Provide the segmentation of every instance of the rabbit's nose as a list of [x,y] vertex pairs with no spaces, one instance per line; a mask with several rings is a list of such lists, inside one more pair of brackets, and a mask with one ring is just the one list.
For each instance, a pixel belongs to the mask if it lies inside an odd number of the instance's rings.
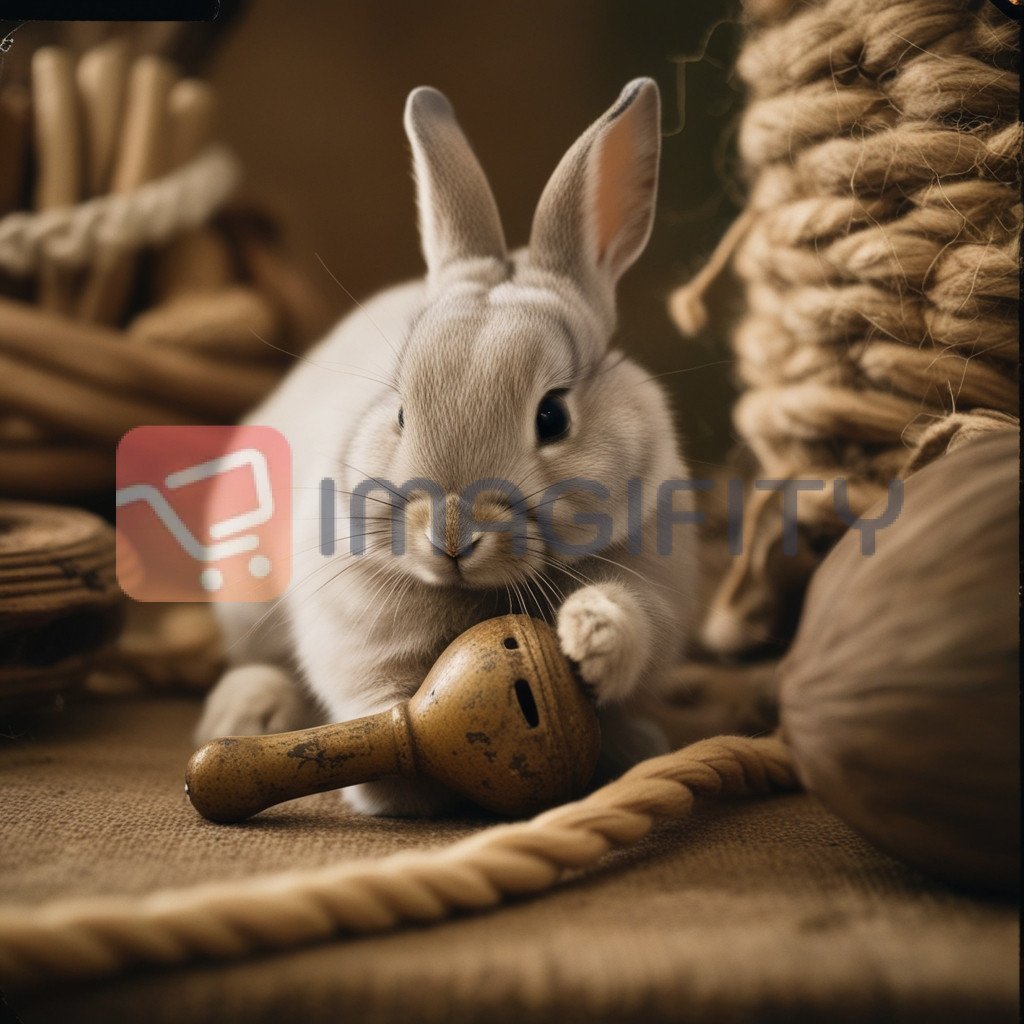
[[423,532],[431,547],[432,551],[437,554],[444,555],[455,560],[468,556],[477,546],[484,535],[484,531],[477,530],[467,537],[460,548],[457,540],[447,540],[443,546],[436,545],[431,527],[427,525]]
[[483,536],[483,531],[477,531],[473,532],[465,541],[461,549],[457,551],[453,557],[457,559],[466,557],[475,550]]

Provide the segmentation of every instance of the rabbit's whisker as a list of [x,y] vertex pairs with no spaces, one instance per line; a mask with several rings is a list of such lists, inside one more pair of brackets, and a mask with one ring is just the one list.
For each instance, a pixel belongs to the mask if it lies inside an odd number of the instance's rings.
[[317,251],[315,255],[323,268],[337,285],[364,314],[374,328],[396,356],[400,357],[400,352],[362,303],[343,285]]
[[268,347],[287,355],[299,361],[305,362],[333,373],[340,373],[361,378],[388,388],[397,392],[393,384],[385,379],[372,376],[367,374],[359,373],[352,369],[338,369],[334,366],[313,359],[302,353],[297,353],[272,343],[250,327],[249,331],[255,338]]

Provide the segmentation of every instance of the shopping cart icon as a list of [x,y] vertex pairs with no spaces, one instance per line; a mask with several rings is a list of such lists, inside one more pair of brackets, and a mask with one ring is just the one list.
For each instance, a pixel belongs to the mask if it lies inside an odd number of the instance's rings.
[[[287,444],[277,431],[272,431],[275,450],[268,453],[265,437],[259,445],[244,442],[243,431],[268,431],[272,428],[155,427],[140,428],[127,434],[118,451],[118,485],[115,500],[118,516],[118,531],[135,564],[141,561],[145,568],[145,582],[120,580],[124,589],[140,600],[263,600],[282,591],[279,581],[248,587],[236,577],[248,575],[250,583],[288,574],[275,572],[282,555],[282,532],[275,521],[290,489],[290,466],[283,467],[287,480],[281,481],[280,455],[282,443],[287,457]],[[204,503],[199,508],[182,497],[206,483]],[[177,467],[187,458],[190,464],[164,472],[169,463]],[[290,528],[285,521],[283,538],[287,539]],[[224,451],[224,441],[230,440],[230,450]],[[238,557],[248,555],[243,567]],[[188,455],[200,456],[194,463]],[[241,499],[246,507],[236,509]],[[263,529],[273,522],[274,530]]]

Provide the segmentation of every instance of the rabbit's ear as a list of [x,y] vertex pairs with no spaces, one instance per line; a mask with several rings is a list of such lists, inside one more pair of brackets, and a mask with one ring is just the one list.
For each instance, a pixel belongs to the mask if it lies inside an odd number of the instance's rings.
[[460,261],[489,258],[505,261],[507,257],[504,236],[496,203],[483,171],[456,119],[451,105],[445,96],[435,89],[420,86],[409,95],[405,111],[405,127],[413,152],[421,241],[429,278],[436,282],[445,270]]
[[620,276],[637,259],[648,241],[654,214],[660,146],[660,109],[658,88],[652,79],[642,77],[627,84],[614,105],[582,135],[558,165],[543,193],[534,218],[530,242],[530,260],[538,267],[575,279],[593,297],[612,303],[614,286]]

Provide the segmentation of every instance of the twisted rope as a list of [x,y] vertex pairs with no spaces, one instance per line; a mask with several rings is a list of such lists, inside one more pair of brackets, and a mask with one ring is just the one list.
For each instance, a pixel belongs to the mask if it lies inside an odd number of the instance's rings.
[[[740,380],[748,387],[734,411],[736,426],[769,472],[793,476],[822,461],[822,448],[846,442],[908,452],[921,432],[939,417],[977,407],[1016,415],[1018,265],[1022,209],[1019,192],[1022,127],[1017,119],[1019,74],[1008,65],[1017,45],[1016,25],[988,3],[971,12],[955,1],[929,5],[869,0],[852,20],[845,3],[827,0],[765,27],[746,44],[737,67],[751,94],[738,139],[741,156],[756,176],[749,205],[756,217],[737,251],[735,268],[747,286],[748,310],[734,337]],[[891,458],[873,480],[884,487]]]
[[[857,483],[856,515],[883,497],[890,480],[921,464],[921,450],[937,454],[936,432],[1016,422],[1018,334],[1021,143],[1017,26],[992,4],[941,0],[864,0],[852,11],[847,0],[748,0],[751,28],[736,67],[749,92],[737,143],[752,186],[741,229],[727,236],[711,263],[720,268],[735,249],[734,268],[746,287],[746,311],[733,336],[739,382],[745,388],[734,409],[734,424],[760,464],[757,475],[774,478],[845,477]],[[742,617],[744,607],[763,615],[763,600],[783,603],[786,582],[771,580],[764,551],[782,529],[774,517],[765,517],[712,606]],[[681,332],[695,333],[706,318],[701,296],[709,284],[704,273],[672,296],[671,307]],[[810,526],[836,525],[830,502],[798,502],[799,519]]]
[[132,249],[161,244],[182,231],[203,225],[234,191],[241,176],[238,161],[227,149],[214,145],[175,171],[130,193],[104,195],[76,205],[35,213],[17,212],[0,219],[0,268],[20,277],[37,271],[44,258],[71,267],[80,267],[92,261],[100,247],[110,245]]
[[60,978],[84,978],[114,973],[134,963],[173,964],[197,958],[230,959],[263,949],[280,949],[329,938],[340,933],[362,934],[395,928],[406,922],[436,922],[459,910],[478,911],[496,906],[506,897],[540,892],[557,884],[566,874],[591,866],[613,848],[634,844],[648,834],[657,819],[686,817],[698,796],[728,796],[796,787],[797,781],[788,749],[777,736],[753,739],[725,736],[699,742],[674,753],[649,760],[581,800],[549,810],[526,822],[493,827],[436,851],[401,853],[370,864],[352,863],[152,893],[135,899],[115,897],[70,900],[49,906],[0,910],[0,984],[22,987]]

